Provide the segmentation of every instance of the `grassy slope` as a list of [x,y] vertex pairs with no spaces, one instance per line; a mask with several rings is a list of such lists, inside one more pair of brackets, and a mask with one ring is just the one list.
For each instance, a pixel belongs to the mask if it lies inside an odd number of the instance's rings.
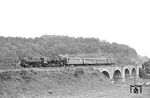
[[70,69],[69,71],[65,69],[58,71],[48,71],[36,72],[32,70],[28,71],[23,71],[25,70],[13,72],[10,72],[12,71],[0,73],[0,98],[5,96],[6,97],[16,98],[20,96],[25,96],[30,98],[32,96],[36,96],[36,97],[44,95],[47,96],[61,96],[78,94],[79,93],[89,91],[89,90],[100,89],[102,90],[110,88],[112,84],[97,70],[91,69],[92,68],[87,69],[78,68],[74,69]]

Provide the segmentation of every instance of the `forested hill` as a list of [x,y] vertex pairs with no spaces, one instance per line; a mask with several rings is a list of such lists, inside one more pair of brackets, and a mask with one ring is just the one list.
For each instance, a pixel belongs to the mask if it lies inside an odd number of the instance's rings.
[[114,43],[111,43],[94,38],[81,38],[83,37],[77,38],[65,36],[64,36],[45,35],[40,37],[32,39],[32,38],[11,37],[0,37],[0,57],[13,57],[40,56],[50,56],[55,54],[68,55],[72,55],[80,57],[108,57],[115,58],[118,63],[122,63],[126,64],[138,62],[139,61],[139,57],[134,49],[126,45]]

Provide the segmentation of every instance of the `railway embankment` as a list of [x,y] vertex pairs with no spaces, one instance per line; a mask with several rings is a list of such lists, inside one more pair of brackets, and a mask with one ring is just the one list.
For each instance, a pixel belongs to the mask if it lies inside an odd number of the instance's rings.
[[112,83],[109,81],[107,79],[104,75],[97,70],[90,68],[88,68],[84,69],[79,67],[77,68],[70,69],[50,70],[45,70],[41,71],[35,70],[29,69],[31,70],[26,70],[10,71],[0,72],[0,98],[41,98],[45,97],[48,98],[64,97],[70,95],[76,95],[83,92],[87,92],[91,90],[103,90],[110,89],[114,87]]

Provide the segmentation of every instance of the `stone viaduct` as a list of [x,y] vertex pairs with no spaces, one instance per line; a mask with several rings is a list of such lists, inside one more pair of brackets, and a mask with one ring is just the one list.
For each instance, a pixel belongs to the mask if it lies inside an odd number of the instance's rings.
[[135,75],[137,77],[139,77],[139,68],[143,68],[142,67],[141,65],[123,65],[117,66],[113,65],[115,66],[106,66],[94,67],[94,69],[97,69],[101,72],[108,78],[113,82],[115,82],[119,80],[124,81],[125,81],[126,78],[129,78],[134,76]]

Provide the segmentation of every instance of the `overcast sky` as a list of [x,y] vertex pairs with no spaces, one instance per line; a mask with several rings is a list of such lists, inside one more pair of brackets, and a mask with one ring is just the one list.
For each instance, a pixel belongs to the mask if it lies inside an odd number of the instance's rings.
[[83,37],[93,37],[98,38],[101,40],[105,40],[111,42],[115,42],[128,45],[136,49],[139,55],[145,56],[145,55],[150,57],[150,0],[0,0],[0,36],[8,36],[31,37],[35,37],[40,36],[45,34],[52,35],[66,35],[76,37],[82,36]]

